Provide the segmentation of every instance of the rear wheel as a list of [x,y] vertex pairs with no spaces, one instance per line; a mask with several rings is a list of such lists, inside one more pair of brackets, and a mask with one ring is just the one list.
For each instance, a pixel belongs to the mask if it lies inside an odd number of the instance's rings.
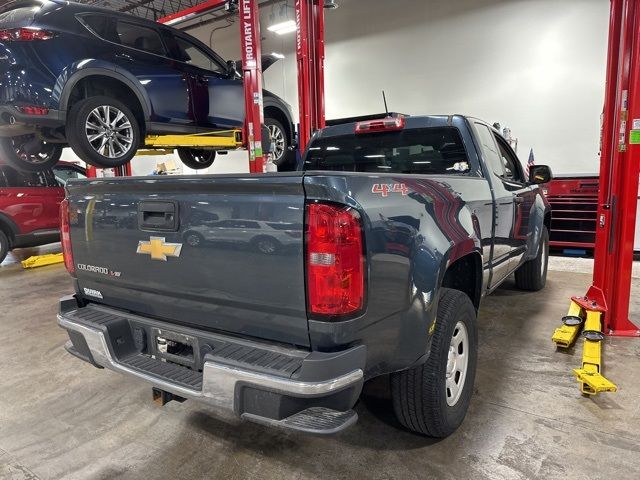
[[515,275],[516,286],[520,289],[531,291],[539,291],[545,287],[548,267],[549,249],[549,234],[547,228],[543,227],[542,234],[536,257],[531,260],[526,262],[516,270]]
[[140,126],[132,111],[124,104],[111,98],[102,96],[95,96],[78,101],[71,109],[68,116],[66,132],[68,143],[77,155],[88,163],[99,168],[114,168],[122,166],[129,162],[135,155],[141,140]]
[[177,151],[180,159],[185,166],[195,170],[205,169],[209,167],[214,163],[216,156],[216,152],[212,150],[191,149],[185,148],[178,148]]
[[404,426],[412,431],[433,437],[446,437],[455,431],[463,421],[471,399],[475,377],[477,358],[477,336],[475,308],[467,295],[457,290],[442,288],[440,296],[430,355],[426,362],[410,369],[392,374],[391,381],[393,404],[397,419]]
[[41,140],[34,134],[10,138],[6,137],[0,138],[0,157],[4,159],[7,164],[18,170],[30,172],[37,172],[51,168],[59,161],[62,153],[62,145],[48,143]]
[[0,264],[3,262],[7,255],[9,251],[9,240],[6,234],[1,230],[0,231]]

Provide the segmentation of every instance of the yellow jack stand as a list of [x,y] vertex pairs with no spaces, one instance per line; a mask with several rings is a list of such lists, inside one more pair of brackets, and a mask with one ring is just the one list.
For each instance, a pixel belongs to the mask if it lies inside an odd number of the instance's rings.
[[563,325],[555,330],[552,339],[558,348],[567,348],[572,347],[581,329],[584,338],[582,367],[572,370],[580,384],[581,392],[587,395],[595,395],[602,392],[617,392],[617,386],[601,374],[602,357],[601,359],[602,347],[601,342],[605,339],[601,331],[602,327],[601,319],[603,312],[584,308],[572,300],[568,315],[563,318]]
[[50,254],[44,255],[32,256],[21,262],[23,269],[34,268],[49,265],[65,262],[64,261],[62,252],[57,254]]

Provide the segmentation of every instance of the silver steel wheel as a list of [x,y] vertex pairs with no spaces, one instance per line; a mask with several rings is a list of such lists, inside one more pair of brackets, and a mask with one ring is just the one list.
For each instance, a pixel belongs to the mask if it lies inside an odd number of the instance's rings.
[[285,135],[281,128],[274,124],[270,124],[268,127],[274,147],[274,151],[272,153],[274,162],[280,160],[285,153],[285,145],[286,147]]
[[469,338],[467,329],[464,323],[460,321],[455,326],[449,348],[446,372],[446,400],[448,405],[452,407],[457,403],[460,398],[463,391],[468,367]]
[[97,107],[91,111],[87,118],[85,125],[85,132],[88,142],[97,153],[105,157],[112,159],[117,159],[123,157],[132,149],[134,140],[134,130],[130,119],[121,111],[115,107],[107,105]]

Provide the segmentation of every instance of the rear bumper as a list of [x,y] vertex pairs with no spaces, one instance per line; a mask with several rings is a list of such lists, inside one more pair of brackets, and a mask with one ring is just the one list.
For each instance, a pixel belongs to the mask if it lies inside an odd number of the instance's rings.
[[21,135],[31,133],[40,127],[56,128],[64,126],[66,119],[66,112],[55,110],[49,110],[47,115],[29,115],[22,113],[13,105],[0,105],[0,136],[4,137]]
[[[363,383],[363,374],[366,351],[363,346],[332,354],[324,354],[287,349],[194,331],[101,306],[78,307],[75,297],[64,297],[62,301],[57,323],[69,333],[70,341],[65,348],[72,354],[98,367],[106,368],[138,378],[159,389],[187,399],[197,400],[223,411],[232,412],[244,419],[259,423],[313,433],[335,433],[355,423],[357,416],[351,409],[359,397]],[[140,330],[145,331],[146,327],[183,335],[200,335],[210,339],[202,359],[202,368],[191,368],[154,358],[150,340],[140,342]]]

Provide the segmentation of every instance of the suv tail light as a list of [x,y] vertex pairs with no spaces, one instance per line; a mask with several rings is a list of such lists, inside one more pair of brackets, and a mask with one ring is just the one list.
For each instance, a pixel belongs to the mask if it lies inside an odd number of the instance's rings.
[[405,121],[404,117],[400,116],[399,117],[365,121],[356,123],[355,134],[382,132],[398,131],[403,129],[405,125]]
[[60,205],[60,224],[62,248],[65,266],[70,275],[75,273],[75,267],[72,250],[70,235],[69,201],[65,198]]
[[327,204],[315,203],[308,205],[307,214],[306,241],[307,291],[309,313],[327,316],[340,316],[354,314],[362,310],[364,303],[365,290],[364,267],[363,233],[359,214],[350,207]]
[[25,41],[48,40],[52,39],[55,35],[52,31],[28,28],[15,28],[13,29],[6,29],[0,30],[0,41],[8,42],[19,41]]

